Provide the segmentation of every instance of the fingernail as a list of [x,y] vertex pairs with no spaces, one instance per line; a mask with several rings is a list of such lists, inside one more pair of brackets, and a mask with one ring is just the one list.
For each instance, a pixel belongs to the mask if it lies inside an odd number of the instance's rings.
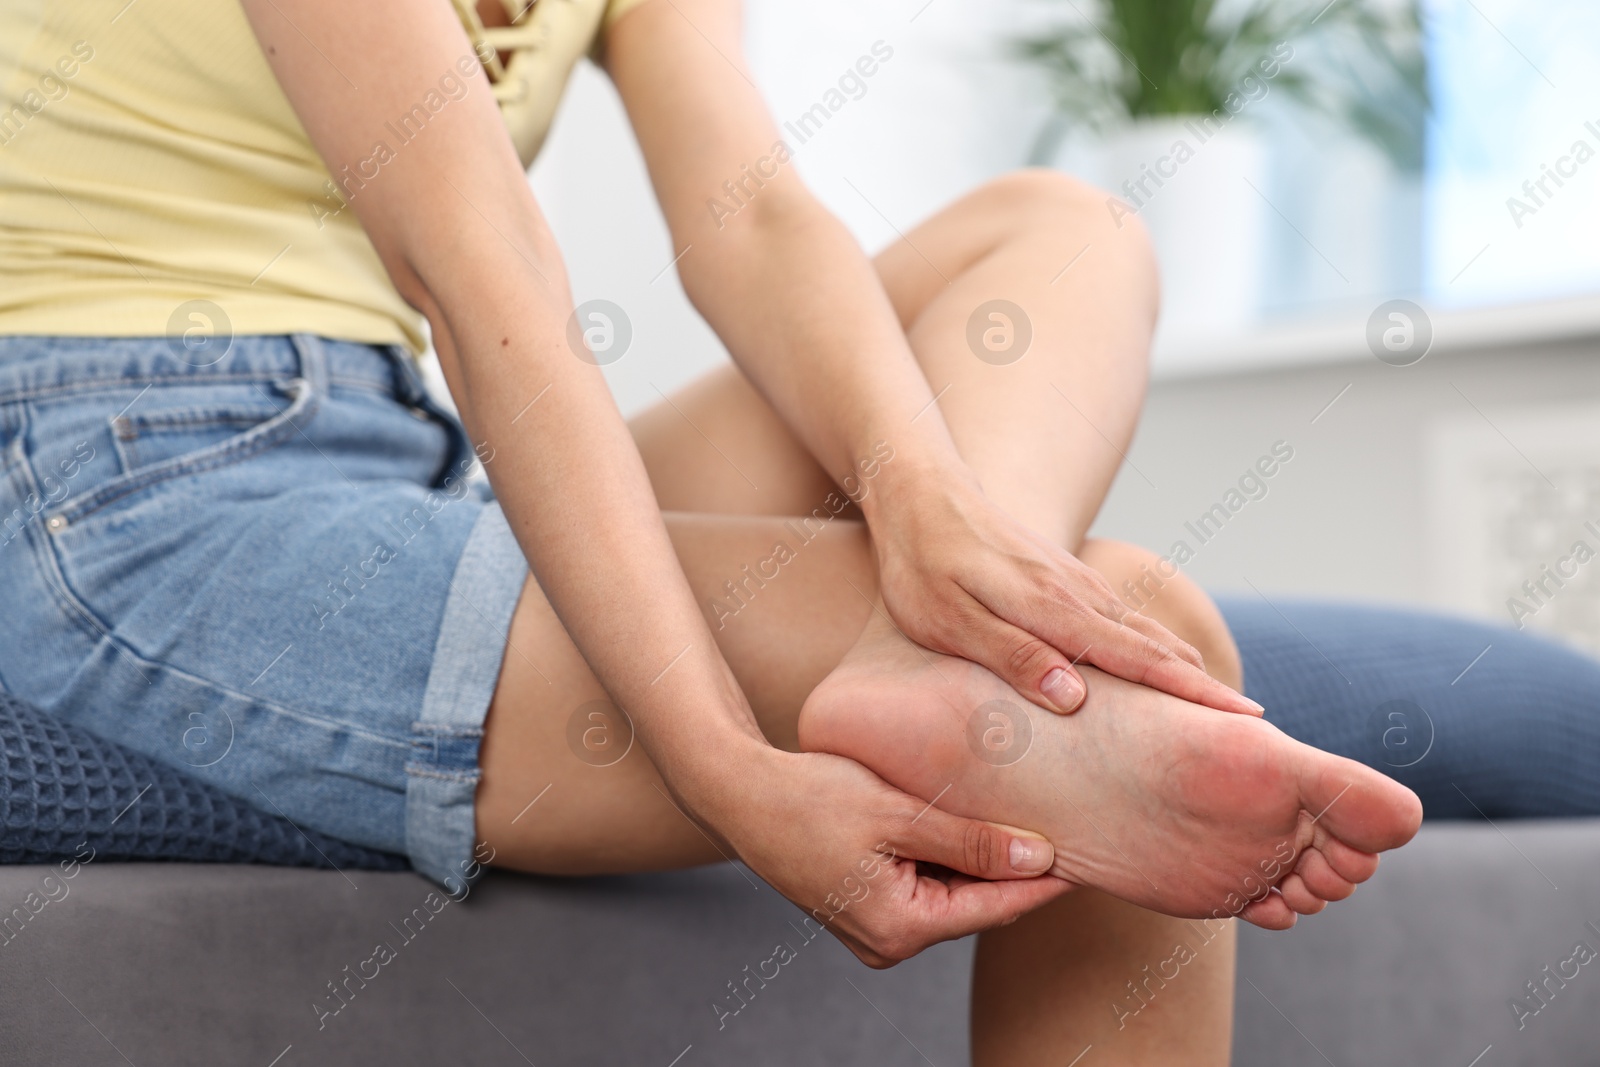
[[1064,712],[1074,710],[1083,698],[1084,692],[1082,686],[1074,676],[1064,668],[1057,667],[1048,672],[1041,684],[1041,690],[1059,710]]
[[1049,843],[1043,840],[1014,836],[1009,847],[1010,862],[1013,870],[1022,873],[1032,873],[1046,871],[1053,862],[1053,850]]
[[1255,712],[1264,714],[1265,710],[1264,706],[1254,700],[1247,697],[1241,697]]

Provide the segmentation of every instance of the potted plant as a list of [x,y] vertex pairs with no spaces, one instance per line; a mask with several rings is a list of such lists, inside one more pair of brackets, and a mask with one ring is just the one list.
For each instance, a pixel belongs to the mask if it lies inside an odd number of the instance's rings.
[[[1064,152],[1117,195],[1112,217],[1137,214],[1148,224],[1164,261],[1168,321],[1205,334],[1237,331],[1254,321],[1269,217],[1267,144],[1258,122],[1263,100],[1276,94],[1349,130],[1374,148],[1397,175],[1421,174],[1428,92],[1420,23],[1414,0],[1248,0],[1224,5],[1212,0],[1060,0],[1064,12],[1047,29],[1011,42],[1015,53],[1046,73],[1054,107],[1033,148],[1031,163],[1062,164]],[[1059,0],[1040,0],[1053,9]]]

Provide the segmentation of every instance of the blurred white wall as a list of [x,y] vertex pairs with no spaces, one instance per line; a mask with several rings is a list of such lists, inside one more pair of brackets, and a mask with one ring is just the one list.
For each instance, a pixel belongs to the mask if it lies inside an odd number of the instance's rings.
[[[1324,365],[1158,382],[1128,457],[1136,468],[1121,471],[1094,532],[1166,551],[1183,539],[1197,551],[1185,570],[1209,589],[1270,597],[1301,595],[1422,604],[1510,624],[1505,601],[1581,538],[1600,549],[1600,540],[1583,529],[1585,519],[1600,525],[1600,341],[1593,339],[1432,353],[1411,367],[1390,367],[1364,353]],[[1600,652],[1600,572],[1600,564],[1581,573],[1526,623]],[[1279,440],[1291,445],[1295,456],[1266,481],[1266,496],[1246,502],[1203,547],[1189,527]]]
[[[802,5],[778,0],[749,0],[746,6],[747,46],[754,75],[780,123],[799,118],[878,42],[893,52],[859,93],[796,150],[796,167],[824,201],[873,252],[944,203],[1022,160],[1044,114],[1041,96],[1000,52],[1008,28],[1004,7],[975,0],[898,0],[870,5],[824,0]],[[617,97],[604,75],[585,63],[578,69],[551,136],[532,172],[532,183],[566,256],[577,302],[604,297],[622,306],[634,322],[632,349],[605,372],[625,413],[635,411],[727,357],[717,341],[689,306],[671,270],[660,273],[675,255],[650,190],[640,155]]]
[[[1523,344],[1514,331],[1493,349],[1473,349],[1470,335],[1405,369],[1382,365],[1354,341],[1303,366],[1291,341],[1260,370],[1158,380],[1130,457],[1155,487],[1129,469],[1118,480],[1095,532],[1166,549],[1279,440],[1296,450],[1260,500],[1249,501],[1197,554],[1187,570],[1212,588],[1437,604],[1506,621],[1499,590],[1562,538],[1570,519],[1591,504],[1600,512],[1600,451],[1534,461],[1563,471],[1549,496],[1548,535],[1493,543],[1498,556],[1462,560],[1462,546],[1482,545],[1477,526],[1506,527],[1507,500],[1438,500],[1436,491],[1451,460],[1429,457],[1435,426],[1466,418],[1512,467],[1522,463],[1518,444],[1500,428],[1588,404],[1600,419],[1600,347],[1591,328],[1536,342],[1537,312]],[[949,199],[1022,161],[1042,117],[1040,88],[998,55],[1008,7],[971,0],[897,0],[870,6],[823,0],[806,5],[749,0],[748,42],[755,73],[781,123],[804,112],[877,40],[894,50],[864,90],[797,152],[797,166],[827,203],[872,251]],[[577,301],[609,298],[634,320],[633,348],[605,372],[625,413],[639,410],[727,357],[685,299],[669,266],[674,255],[618,101],[604,76],[581,68],[531,180],[567,256]],[[1566,598],[1600,617],[1600,581]],[[1596,486],[1592,500],[1571,486]],[[1439,558],[1458,561],[1441,573]]]

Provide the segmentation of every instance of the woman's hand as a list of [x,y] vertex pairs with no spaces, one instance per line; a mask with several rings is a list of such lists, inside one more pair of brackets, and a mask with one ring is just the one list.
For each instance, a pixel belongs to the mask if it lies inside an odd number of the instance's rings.
[[1126,607],[1103,578],[1072,555],[1004,514],[963,471],[901,484],[892,500],[881,499],[867,512],[880,567],[882,595],[889,614],[907,637],[928,648],[981,663],[1035,703],[1062,713],[1074,712],[1087,693],[1074,664],[1084,660],[1107,672],[1219,710],[1259,715],[1262,707],[1205,673],[1200,654],[1157,622]]
[[[898,790],[852,760],[820,753],[792,754],[757,743],[750,752],[724,762],[731,772],[713,789],[688,798],[692,806],[756,873],[837,937],[868,966],[885,968],[917,954],[930,945],[1006,924],[1072,889],[1072,884],[1045,874],[1053,864],[1053,849],[1046,840],[1006,827],[957,817]],[[943,880],[920,871],[918,861],[958,872]]]
[[[685,289],[740,366],[824,469],[841,481],[883,439],[900,455],[861,501],[878,548],[888,612],[907,635],[924,646],[981,663],[1041,706],[1068,713],[1083,700],[1084,688],[1071,663],[1081,658],[1107,671],[1219,709],[1259,714],[1260,707],[1205,675],[1198,654],[1160,625],[1125,608],[1098,574],[1005,516],[962,471],[961,459],[881,281],[850,233],[806,189],[789,161],[789,148],[743,67],[737,0],[675,0],[670,4],[642,4],[618,21],[607,40],[607,66],[628,109],[677,249],[685,250],[678,267]],[[706,209],[730,175],[754,172],[760,170],[759,193],[724,211]],[[891,493],[887,487],[913,458],[931,476],[913,477]]]

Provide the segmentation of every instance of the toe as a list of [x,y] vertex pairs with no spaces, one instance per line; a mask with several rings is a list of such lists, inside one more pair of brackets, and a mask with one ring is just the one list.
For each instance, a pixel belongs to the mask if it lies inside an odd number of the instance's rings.
[[1262,928],[1270,930],[1286,930],[1295,925],[1298,916],[1285,902],[1281,894],[1273,892],[1246,905],[1239,914],[1240,919]]
[[1411,790],[1378,772],[1347,759],[1309,749],[1314,755],[1309,755],[1301,781],[1302,803],[1315,817],[1319,826],[1355,849],[1371,854],[1399,847],[1412,839],[1420,826],[1422,815],[1421,801]]
[[1321,900],[1330,902],[1344,900],[1355,891],[1354,883],[1337,872],[1321,852],[1314,848],[1302,852],[1291,877],[1298,877],[1309,891]]
[[1379,864],[1379,857],[1372,853],[1361,851],[1350,846],[1328,834],[1317,834],[1307,854],[1316,853],[1325,861],[1334,873],[1348,882],[1358,884],[1371,878]]
[[1308,887],[1304,879],[1298,873],[1290,873],[1277,887],[1284,903],[1290,910],[1298,914],[1311,915],[1318,913],[1326,907],[1327,901],[1316,894]]

